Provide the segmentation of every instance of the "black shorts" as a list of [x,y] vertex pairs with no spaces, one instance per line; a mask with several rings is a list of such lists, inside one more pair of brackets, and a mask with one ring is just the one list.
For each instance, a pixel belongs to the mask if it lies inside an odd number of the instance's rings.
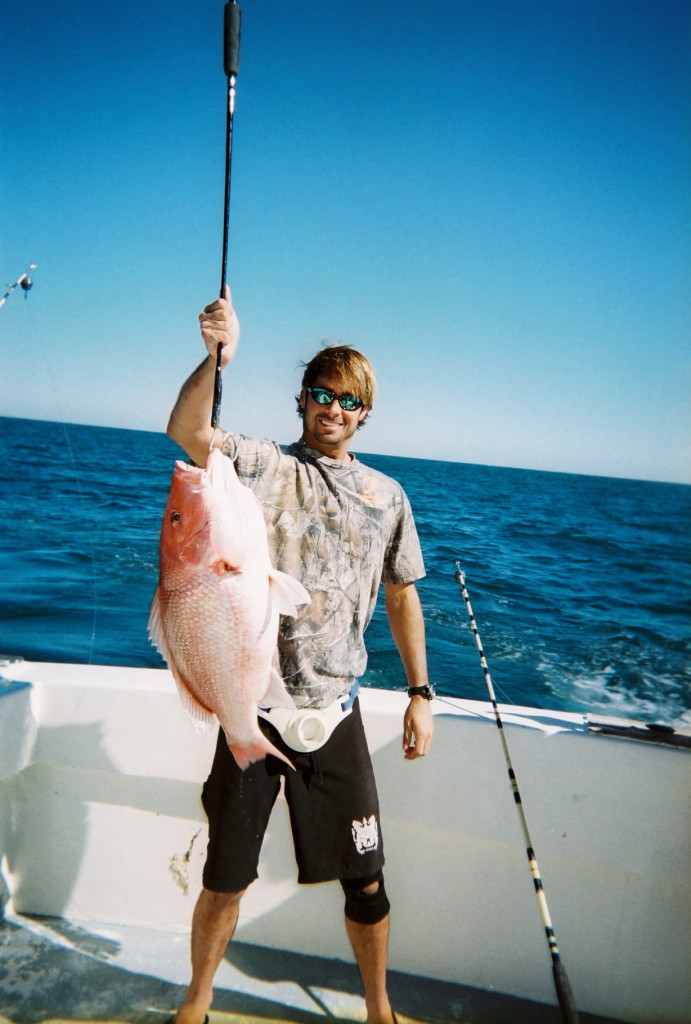
[[384,863],[377,791],[357,699],[350,715],[346,715],[322,748],[310,754],[298,753],[285,745],[274,727],[264,719],[258,720],[263,733],[295,764],[295,772],[272,754],[241,772],[228,748],[224,733],[220,730],[212,771],[202,791],[202,802],[209,821],[209,841],[203,877],[204,888],[218,892],[241,892],[256,878],[260,851],[268,821],[280,788],[281,776],[285,776],[285,793],[289,811],[300,884],[371,876],[380,870]]

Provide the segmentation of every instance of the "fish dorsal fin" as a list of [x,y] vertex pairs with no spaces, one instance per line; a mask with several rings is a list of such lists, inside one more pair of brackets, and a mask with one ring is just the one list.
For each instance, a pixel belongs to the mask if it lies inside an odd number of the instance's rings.
[[295,705],[286,688],[283,680],[279,674],[272,668],[270,672],[269,686],[265,695],[258,704],[263,707],[284,707],[295,711]]
[[279,613],[293,617],[297,615],[297,606],[309,603],[310,599],[309,594],[303,586],[291,576],[279,570],[272,568],[269,573],[269,581],[271,597]]

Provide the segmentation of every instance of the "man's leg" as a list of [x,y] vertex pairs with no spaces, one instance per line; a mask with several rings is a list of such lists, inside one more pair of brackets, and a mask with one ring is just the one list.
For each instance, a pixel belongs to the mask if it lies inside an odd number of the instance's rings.
[[174,1018],[175,1024],[204,1024],[205,1017],[213,998],[213,982],[216,972],[237,924],[240,902],[244,892],[234,893],[219,893],[203,889],[197,902],[193,916],[191,942],[192,979],[187,991],[185,1001]]
[[[386,983],[386,974],[388,954],[389,922],[389,913],[374,924],[357,922],[346,916],[346,927],[356,958],[364,986],[367,1011],[367,1024],[394,1024],[395,1019],[388,998]],[[374,895],[379,889],[381,883],[376,881],[361,890],[363,894]]]
[[228,747],[224,731],[220,728],[211,772],[202,790],[202,803],[209,822],[209,840],[202,878],[203,888],[193,913],[191,943],[192,978],[183,1003],[174,1019],[175,1024],[204,1024],[206,1013],[212,1002],[214,977],[237,924],[240,902],[248,885],[256,878],[256,867],[266,826],[280,786],[281,776],[267,773],[267,762],[274,762],[273,758],[256,762],[242,772]]

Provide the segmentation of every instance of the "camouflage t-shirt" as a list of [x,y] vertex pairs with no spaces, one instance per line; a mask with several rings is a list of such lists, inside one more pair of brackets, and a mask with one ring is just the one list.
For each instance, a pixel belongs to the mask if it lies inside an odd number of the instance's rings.
[[409,502],[401,486],[391,478],[361,463],[356,457],[340,462],[310,449],[301,441],[287,447],[237,434],[225,434],[222,451],[234,460],[239,479],[253,490],[263,510],[273,565],[300,581],[311,596],[310,604],[300,607],[297,618],[281,617],[276,666],[298,707],[325,707],[347,694],[355,680],[364,673],[367,657],[363,635],[373,613],[380,583],[395,584],[410,583],[425,576],[421,550]]

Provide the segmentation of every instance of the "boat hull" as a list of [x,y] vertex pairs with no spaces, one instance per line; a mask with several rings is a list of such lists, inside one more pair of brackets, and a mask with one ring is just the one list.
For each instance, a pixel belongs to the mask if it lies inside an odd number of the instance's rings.
[[[111,922],[186,932],[200,885],[206,842],[206,824],[198,795],[212,758],[215,734],[198,735],[181,708],[170,673],[162,670],[19,662],[0,667],[5,683],[0,689],[0,848],[4,881],[15,913],[49,915],[81,922]],[[668,1024],[688,1022],[691,895],[688,849],[690,760],[687,749],[593,733],[584,716],[508,708],[501,712],[560,949],[579,1009],[623,1021]],[[386,878],[392,907],[391,969],[554,1004],[551,964],[492,708],[482,701],[435,700],[435,747],[427,759],[406,763],[401,752],[401,727],[406,695],[363,689],[361,703],[379,787],[387,855]],[[298,886],[285,801],[277,802],[262,853],[259,880],[248,890],[236,935],[240,942],[345,960],[353,959],[342,924],[342,896],[339,885]]]

